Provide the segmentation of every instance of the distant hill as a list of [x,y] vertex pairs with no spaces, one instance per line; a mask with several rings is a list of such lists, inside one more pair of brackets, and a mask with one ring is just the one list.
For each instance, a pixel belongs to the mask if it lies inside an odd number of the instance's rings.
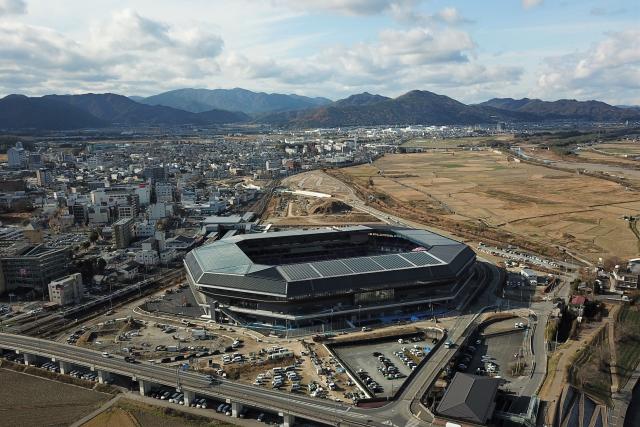
[[640,106],[634,105],[616,105],[617,108],[626,109],[632,110],[640,112]]
[[363,92],[363,93],[352,95],[346,98],[336,101],[331,105],[338,106],[358,106],[369,105],[377,103],[383,101],[391,99],[385,96],[379,95],[374,95],[367,92]]
[[200,89],[186,88],[167,92],[141,99],[138,101],[150,105],[162,105],[192,112],[201,112],[216,109],[220,109],[232,111],[240,111],[247,114],[266,113],[273,112],[299,110],[330,104],[332,101],[326,98],[313,98],[292,94],[288,95],[275,93],[269,94],[262,92],[253,92],[242,88],[228,89]]
[[522,98],[518,100],[510,98],[495,98],[477,105],[515,112],[534,114],[541,120],[560,119],[564,119],[598,121],[623,121],[629,119],[636,119],[640,118],[640,114],[635,109],[626,109],[617,107],[598,101],[581,101],[565,99],[554,101],[544,101],[537,99]]
[[446,96],[426,91],[414,90],[394,99],[365,94],[356,95],[337,102],[331,105],[310,110],[275,114],[263,116],[258,120],[276,125],[284,125],[296,127],[330,127],[363,125],[367,126],[396,124],[403,125],[415,124],[432,125],[465,124],[490,123],[499,120],[520,120],[529,118],[529,115],[491,108],[485,108],[466,105]]
[[[109,93],[105,94],[59,95],[49,95],[37,98],[30,98],[19,95],[12,95],[0,100],[0,111],[6,111],[6,124],[0,112],[0,128],[68,129],[125,125],[129,126],[150,125],[184,125],[188,124],[203,125],[230,123],[247,121],[249,117],[242,113],[219,110],[210,110],[198,114],[163,106],[151,106],[138,103],[124,96]],[[20,111],[20,117],[14,119],[15,111]]]
[[77,107],[61,101],[45,97],[32,98],[22,95],[8,95],[0,100],[0,129],[33,129],[64,130],[82,128],[97,128],[106,126],[108,123]]
[[138,103],[122,95],[108,93],[103,94],[61,95],[49,95],[49,97],[61,100],[84,110],[101,119],[114,124],[136,125],[145,124],[161,124],[170,125],[193,124],[215,124],[245,121],[249,118],[245,114],[213,109],[197,114],[182,110],[163,106],[154,106]]

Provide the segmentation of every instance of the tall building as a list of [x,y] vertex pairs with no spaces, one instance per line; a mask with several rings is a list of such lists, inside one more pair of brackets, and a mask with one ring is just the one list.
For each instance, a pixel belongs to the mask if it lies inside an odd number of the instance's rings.
[[127,217],[119,220],[113,224],[113,230],[115,238],[116,246],[119,249],[123,249],[128,247],[131,242],[133,235],[133,225],[134,221],[133,218]]
[[25,166],[27,158],[27,153],[23,146],[21,142],[17,142],[15,146],[8,149],[7,153],[8,161],[8,166],[11,168],[21,168]]
[[50,170],[48,169],[38,169],[36,172],[37,181],[39,186],[44,187],[48,186],[53,180],[53,176]]
[[44,293],[50,281],[60,278],[68,273],[70,262],[70,252],[68,248],[48,248],[43,245],[22,245],[7,249],[4,253],[0,253],[0,294],[19,288],[31,288]]
[[50,301],[63,306],[66,305],[80,303],[84,290],[82,280],[82,275],[79,273],[75,273],[63,278],[50,282],[48,287],[49,289],[49,295]]
[[82,225],[86,225],[88,218],[88,209],[86,205],[81,203],[75,203],[69,207],[69,212],[74,218],[74,223]]

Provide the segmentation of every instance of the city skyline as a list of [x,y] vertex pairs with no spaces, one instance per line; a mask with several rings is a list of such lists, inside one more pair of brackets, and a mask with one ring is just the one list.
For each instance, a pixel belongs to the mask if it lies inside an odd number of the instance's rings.
[[1,0],[0,5],[0,95],[19,93],[34,95],[53,93],[111,92],[144,96],[182,87],[228,88],[241,87],[258,91],[292,93],[336,99],[364,91],[393,97],[416,88],[444,94],[465,102],[480,102],[493,97],[515,97],[596,99],[613,104],[640,104],[640,55],[637,4],[631,1],[544,2],[540,1],[476,2],[347,0],[294,2],[283,0],[232,3],[192,1],[188,2],[111,1],[88,5],[73,1],[64,3],[33,0]]

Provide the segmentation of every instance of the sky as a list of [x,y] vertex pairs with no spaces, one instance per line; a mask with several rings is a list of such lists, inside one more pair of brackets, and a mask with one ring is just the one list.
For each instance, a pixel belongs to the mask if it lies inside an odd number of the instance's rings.
[[496,97],[599,100],[614,104],[640,105],[640,1],[636,0],[247,0],[0,0],[0,96],[18,92],[33,96],[55,93],[111,92],[143,96],[186,87],[209,88],[245,88],[249,90],[329,97],[334,100],[365,91],[394,97],[415,89],[427,90],[452,97],[468,104]]

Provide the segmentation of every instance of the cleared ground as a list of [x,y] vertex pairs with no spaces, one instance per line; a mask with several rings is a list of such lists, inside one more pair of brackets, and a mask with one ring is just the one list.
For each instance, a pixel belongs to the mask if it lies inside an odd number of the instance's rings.
[[98,408],[103,403],[112,397],[109,395],[71,385],[61,383],[3,369],[0,369],[0,424],[6,426],[67,426]]
[[456,223],[483,224],[487,227],[500,228],[528,240],[569,247],[593,260],[611,255],[630,257],[637,256],[638,241],[622,216],[640,214],[640,192],[628,191],[622,185],[602,179],[514,161],[510,156],[490,150],[387,155],[373,163],[340,170],[356,184],[381,200],[389,197],[417,216],[422,212],[427,216],[439,218],[453,229]]
[[354,210],[343,202],[336,198],[322,198],[306,197],[298,195],[286,194],[278,194],[273,197],[267,210],[268,214],[266,221],[277,226],[298,226],[345,225],[375,223],[379,222],[377,219],[365,213]]

